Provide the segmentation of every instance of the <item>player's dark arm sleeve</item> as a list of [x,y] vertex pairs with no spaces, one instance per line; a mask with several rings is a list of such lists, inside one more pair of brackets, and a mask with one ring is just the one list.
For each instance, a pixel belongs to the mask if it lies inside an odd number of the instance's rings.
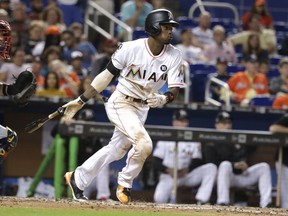
[[203,154],[205,159],[204,158],[205,163],[212,163],[218,166],[219,164],[218,158],[217,157],[217,153],[214,151],[216,150],[214,145],[212,144],[207,144],[204,146],[204,150]]
[[189,172],[198,167],[204,164],[204,161],[202,159],[198,158],[194,159],[193,159],[190,164],[189,168]]
[[161,158],[157,157],[153,157],[154,168],[159,171],[163,173],[167,173],[166,172],[167,167],[163,165],[163,160]]
[[119,76],[121,70],[115,67],[113,64],[112,60],[110,60],[106,67],[110,72],[111,73],[116,77]]

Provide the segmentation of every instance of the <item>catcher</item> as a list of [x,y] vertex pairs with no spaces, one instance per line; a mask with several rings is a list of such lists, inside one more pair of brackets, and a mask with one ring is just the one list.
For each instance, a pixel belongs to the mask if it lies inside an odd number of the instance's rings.
[[[19,76],[15,79],[15,83],[11,84],[0,83],[0,96],[7,96],[11,97],[14,102],[19,106],[23,106],[27,105],[30,97],[35,93],[36,87],[36,80],[34,74],[28,70],[21,72]],[[0,125],[0,164],[2,163],[5,157],[7,157],[8,153],[12,151],[16,147],[18,138],[16,132],[7,127]],[[0,58],[5,59],[10,59],[9,53],[10,51],[11,33],[11,29],[9,23],[0,19]]]

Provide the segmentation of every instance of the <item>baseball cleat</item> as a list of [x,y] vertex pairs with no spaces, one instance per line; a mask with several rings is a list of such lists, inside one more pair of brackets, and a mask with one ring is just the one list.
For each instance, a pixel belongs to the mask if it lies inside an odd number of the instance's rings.
[[125,204],[127,204],[130,200],[131,202],[131,190],[130,188],[126,188],[120,185],[119,184],[116,191],[116,195],[119,201]]
[[74,176],[74,172],[66,172],[66,174],[64,176],[66,180],[66,184],[68,184],[71,189],[74,201],[75,200],[81,202],[85,202],[89,199],[87,197],[83,195],[83,191],[78,188],[75,181]]

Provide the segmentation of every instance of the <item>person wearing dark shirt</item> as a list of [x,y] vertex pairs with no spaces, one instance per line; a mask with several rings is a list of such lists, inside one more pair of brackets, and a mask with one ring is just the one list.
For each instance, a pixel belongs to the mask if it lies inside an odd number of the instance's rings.
[[[269,165],[264,162],[249,166],[248,157],[251,152],[249,148],[244,145],[236,144],[229,144],[225,143],[221,144],[207,143],[204,152],[206,163],[213,163],[218,166],[217,187],[217,204],[222,205],[230,205],[230,188],[233,187],[245,188],[254,185],[258,184],[258,188],[260,193],[260,207],[266,207],[271,204],[272,198],[271,194],[272,190],[271,174]],[[232,129],[232,118],[228,112],[223,111],[218,113],[215,120],[215,126],[217,130],[223,131]]]
[[[288,193],[287,195],[288,187],[288,183],[287,185],[288,179],[288,147],[283,147],[282,149],[283,153],[282,151],[283,157],[282,166],[281,168],[278,160],[276,162],[276,166],[278,175],[279,177],[279,173],[280,169],[282,169],[281,172],[281,194],[280,198],[281,202],[281,208],[288,208]],[[288,115],[286,112],[286,114],[271,125],[269,129],[272,133],[288,133]]]

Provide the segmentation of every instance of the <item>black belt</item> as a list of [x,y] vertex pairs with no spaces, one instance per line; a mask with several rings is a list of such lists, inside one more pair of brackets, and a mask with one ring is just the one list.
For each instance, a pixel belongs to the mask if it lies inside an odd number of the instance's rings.
[[141,99],[134,98],[126,95],[125,98],[126,99],[128,99],[134,102],[140,103],[143,104],[147,104],[147,103],[146,99],[145,101]]

